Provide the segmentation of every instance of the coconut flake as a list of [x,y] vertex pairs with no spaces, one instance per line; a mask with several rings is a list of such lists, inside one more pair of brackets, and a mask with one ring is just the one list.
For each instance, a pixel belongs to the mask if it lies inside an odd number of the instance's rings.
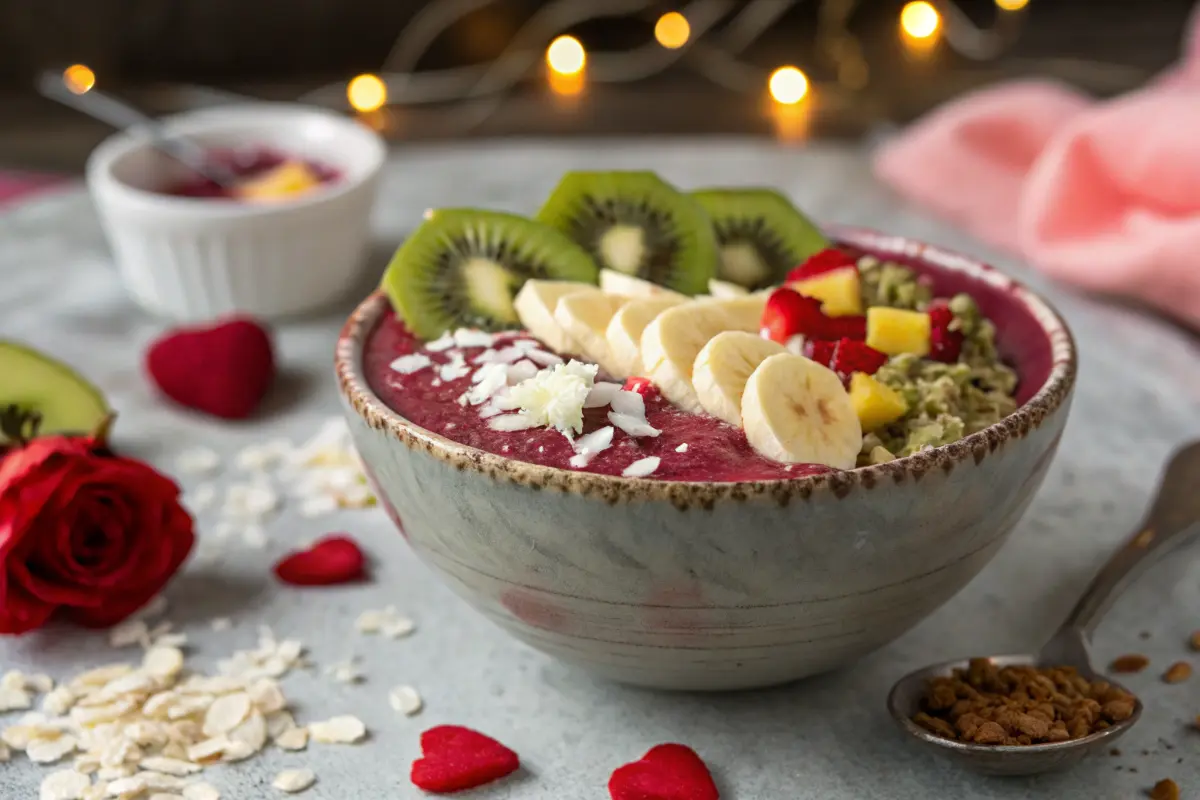
[[308,726],[311,738],[320,743],[348,744],[358,742],[366,736],[366,726],[356,717],[348,715],[340,715],[326,721],[313,723]]
[[459,328],[453,332],[454,343],[460,348],[491,347],[495,340],[494,335],[490,333],[476,329]]
[[272,784],[274,788],[287,793],[296,793],[304,791],[312,786],[316,782],[316,777],[313,771],[306,768],[287,770],[279,772],[273,780]]
[[438,338],[425,344],[425,349],[432,352],[440,352],[449,349],[455,345],[455,339],[451,332],[447,331]]
[[609,421],[628,435],[634,437],[640,437],[645,436],[656,437],[661,434],[661,430],[649,425],[643,417],[638,417],[613,411],[608,414]]
[[687,452],[688,448],[688,443],[683,443],[675,448],[675,451],[679,453],[683,453]]
[[622,385],[617,383],[609,382],[595,382],[584,403],[584,408],[596,408],[606,406],[611,404],[616,396],[622,389]]
[[400,374],[409,375],[432,366],[434,362],[430,359],[428,355],[421,353],[415,353],[399,357],[391,362],[390,369]]
[[629,465],[623,470],[622,475],[626,477],[645,477],[655,472],[660,465],[661,459],[656,456],[650,456],[638,460]]
[[613,427],[606,426],[581,437],[573,443],[577,453],[571,457],[569,462],[572,467],[581,469],[587,466],[596,454],[610,447],[614,433]]
[[543,367],[550,367],[564,363],[564,360],[558,355],[539,349],[532,349],[525,352],[525,357],[537,364]]
[[39,790],[39,800],[80,800],[91,785],[91,778],[70,768],[51,773],[42,780]]
[[196,446],[183,451],[179,455],[176,460],[176,469],[181,473],[187,475],[208,475],[216,471],[220,465],[220,458],[217,452],[208,447]]
[[610,402],[612,410],[618,413],[644,419],[646,415],[643,395],[636,392],[622,390],[617,392]]
[[394,710],[410,717],[416,714],[423,708],[423,702],[418,692],[412,686],[398,686],[389,691],[389,703]]
[[451,352],[449,361],[441,365],[438,370],[438,375],[441,380],[445,382],[451,382],[462,378],[471,373],[471,369],[467,364],[463,355],[459,352]]
[[524,354],[523,350],[515,346],[511,346],[496,350],[486,350],[474,359],[472,363],[481,364],[511,364],[523,358]]
[[294,727],[282,732],[274,738],[275,745],[282,749],[288,751],[297,751],[304,750],[307,746],[309,735],[307,728]]
[[517,413],[513,414],[507,414],[500,416],[495,416],[489,419],[488,424],[489,428],[498,431],[504,431],[508,432],[528,429],[538,427],[535,421],[523,413]]
[[514,364],[508,366],[507,370],[508,384],[515,385],[534,377],[539,372],[539,367],[530,360],[521,360]]
[[472,377],[472,381],[475,385],[465,394],[470,405],[482,405],[508,383],[508,368],[503,364],[487,364],[477,370]]

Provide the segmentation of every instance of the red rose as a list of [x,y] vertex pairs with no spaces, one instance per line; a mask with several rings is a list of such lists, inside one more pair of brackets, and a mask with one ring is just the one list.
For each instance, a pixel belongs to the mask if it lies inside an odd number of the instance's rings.
[[155,596],[188,556],[194,541],[193,520],[178,501],[180,490],[173,482],[143,462],[96,452],[94,439],[56,436],[36,439],[21,448],[9,451],[0,462],[0,633],[21,633],[38,628],[57,612],[63,618],[90,627],[106,627],[121,621]]

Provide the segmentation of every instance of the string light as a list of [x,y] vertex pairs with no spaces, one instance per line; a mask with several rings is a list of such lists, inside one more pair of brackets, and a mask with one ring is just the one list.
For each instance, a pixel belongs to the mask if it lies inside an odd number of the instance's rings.
[[905,34],[915,39],[928,39],[936,34],[941,24],[940,14],[930,3],[923,0],[908,3],[903,7],[900,18],[901,27]]
[[768,85],[769,91],[772,97],[776,102],[787,105],[793,105],[799,103],[809,92],[809,81],[803,72],[794,66],[785,66],[777,69],[771,74]]
[[1007,11],[1017,11],[1026,7],[1029,0],[995,0],[995,4],[1001,9]]
[[361,74],[352,79],[347,86],[347,98],[350,104],[355,110],[363,113],[376,111],[385,105],[387,101],[387,86],[378,76],[371,74]]
[[551,71],[560,75],[575,75],[583,71],[586,61],[586,53],[581,43],[574,36],[562,35],[553,40],[546,52],[546,61]]
[[82,64],[74,64],[65,69],[63,73],[63,81],[68,90],[77,95],[82,95],[95,86],[95,74],[90,68]]
[[655,38],[659,44],[668,49],[677,49],[686,44],[690,35],[690,26],[685,16],[681,13],[672,11],[664,14],[657,21],[654,30]]

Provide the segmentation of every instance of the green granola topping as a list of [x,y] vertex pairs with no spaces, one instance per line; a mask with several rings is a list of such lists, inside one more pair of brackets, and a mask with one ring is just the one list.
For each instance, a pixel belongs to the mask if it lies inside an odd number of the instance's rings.
[[[891,357],[874,377],[901,395],[909,409],[899,420],[865,435],[858,465],[878,464],[952,442],[994,424],[1017,409],[1013,395],[1017,382],[1016,372],[1001,362],[996,348],[994,324],[982,316],[973,298],[961,293],[948,301],[955,318],[952,328],[962,331],[964,342],[958,363],[944,363],[908,354]],[[923,284],[912,271],[902,266],[864,258],[860,263],[865,305],[886,305],[913,310],[925,310],[933,296],[929,287]]]

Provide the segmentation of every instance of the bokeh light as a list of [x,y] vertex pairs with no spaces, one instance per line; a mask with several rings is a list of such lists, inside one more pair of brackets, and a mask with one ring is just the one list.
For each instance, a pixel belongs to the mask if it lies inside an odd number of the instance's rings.
[[685,16],[677,11],[663,14],[656,23],[654,31],[655,37],[659,44],[668,49],[677,49],[686,44],[690,35],[690,26]]
[[915,39],[926,39],[933,36],[938,30],[941,23],[940,14],[930,3],[923,0],[908,3],[903,7],[900,18],[900,23],[903,30],[907,35]]
[[546,52],[546,60],[549,67],[552,71],[561,75],[574,75],[582,72],[586,63],[586,53],[581,43],[574,36],[562,35],[553,40]]
[[771,96],[777,102],[788,105],[799,103],[809,92],[809,81],[803,72],[794,66],[785,66],[777,69],[771,74],[768,85]]
[[1007,11],[1017,11],[1025,8],[1028,4],[1029,0],[995,0],[995,4],[1001,9]]
[[75,94],[80,95],[90,90],[95,84],[95,74],[90,68],[82,64],[74,64],[65,69],[63,73],[63,81],[68,90]]
[[369,112],[377,110],[387,103],[387,86],[378,76],[371,74],[363,74],[355,77],[347,84],[347,97],[350,104],[357,112]]

